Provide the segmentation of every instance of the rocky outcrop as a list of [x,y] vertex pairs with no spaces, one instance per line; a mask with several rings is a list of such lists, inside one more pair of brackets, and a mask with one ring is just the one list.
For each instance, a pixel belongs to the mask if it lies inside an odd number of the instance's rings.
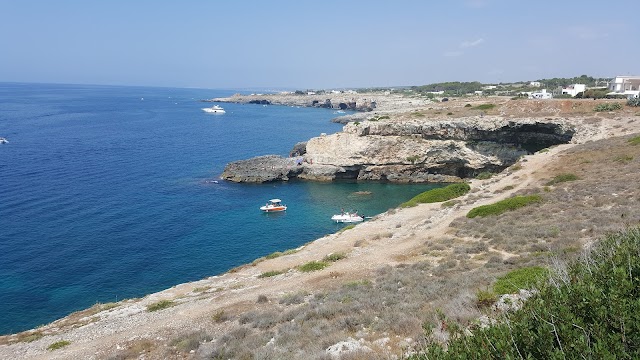
[[[224,171],[223,178],[234,181],[264,181],[285,180],[295,177],[309,180],[324,181],[348,179],[402,182],[453,182],[472,177],[483,171],[497,172],[513,164],[523,155],[557,144],[570,142],[576,130],[560,120],[546,122],[535,119],[508,120],[484,117],[459,120],[425,121],[367,121],[347,124],[341,133],[313,138],[304,145],[298,143],[292,151],[292,155],[304,155],[304,162],[293,159],[269,159],[270,165],[264,166],[264,157],[232,164]],[[259,172],[266,168],[264,176]]]
[[235,182],[246,182],[259,183],[275,181],[286,181],[299,175],[302,171],[302,158],[286,158],[276,155],[265,155],[246,160],[243,160],[230,163],[226,166],[221,176],[223,179]]

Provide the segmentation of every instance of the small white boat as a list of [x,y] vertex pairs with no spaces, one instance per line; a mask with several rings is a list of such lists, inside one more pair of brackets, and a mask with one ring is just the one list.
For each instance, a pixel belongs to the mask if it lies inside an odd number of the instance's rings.
[[364,216],[358,215],[356,211],[355,213],[344,212],[343,213],[334,215],[331,218],[332,221],[336,221],[338,223],[348,223],[361,222],[365,220]]
[[0,137],[0,144],[4,144],[8,143],[8,140],[6,138],[2,137]]
[[285,211],[287,208],[287,206],[282,204],[282,201],[279,199],[272,199],[267,202],[267,204],[261,207],[260,208],[261,211],[266,212],[276,212]]
[[217,105],[215,105],[209,108],[203,108],[202,110],[208,113],[215,113],[224,114],[225,112],[225,110],[221,107]]

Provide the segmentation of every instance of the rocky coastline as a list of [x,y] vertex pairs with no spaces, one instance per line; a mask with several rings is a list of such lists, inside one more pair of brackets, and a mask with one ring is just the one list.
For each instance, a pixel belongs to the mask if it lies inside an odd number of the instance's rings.
[[455,119],[406,120],[396,121],[392,118],[380,120],[376,119],[348,123],[340,133],[315,137],[304,143],[296,144],[288,159],[276,156],[262,156],[228,164],[222,175],[223,179],[236,182],[254,182],[287,181],[295,178],[318,181],[330,181],[342,179],[384,181],[403,183],[448,182],[460,182],[484,172],[498,172],[512,165],[522,156],[555,145],[571,142],[576,132],[575,126],[562,119],[547,120],[535,118],[508,119],[484,116]]

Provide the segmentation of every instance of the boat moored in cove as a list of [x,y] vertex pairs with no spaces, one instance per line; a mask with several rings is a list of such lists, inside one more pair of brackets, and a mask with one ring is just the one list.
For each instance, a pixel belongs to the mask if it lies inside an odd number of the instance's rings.
[[267,204],[261,207],[260,208],[261,211],[266,212],[276,212],[285,211],[287,208],[287,206],[282,204],[282,201],[279,199],[272,199],[267,202]]
[[203,108],[202,110],[208,113],[213,113],[224,114],[225,112],[225,111],[222,107],[218,105],[215,105],[209,108]]
[[332,221],[336,221],[338,223],[349,223],[360,222],[364,221],[365,217],[361,215],[358,215],[357,211],[353,213],[345,212],[343,212],[340,214],[333,215],[331,218]]

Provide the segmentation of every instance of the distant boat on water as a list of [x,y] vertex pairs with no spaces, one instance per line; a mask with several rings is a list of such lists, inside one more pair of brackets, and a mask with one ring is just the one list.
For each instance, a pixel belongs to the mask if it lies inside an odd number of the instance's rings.
[[8,143],[8,140],[6,138],[2,137],[0,137],[0,144],[4,144]]
[[208,113],[213,113],[224,114],[225,112],[225,110],[221,107],[217,105],[215,105],[209,108],[203,108],[202,110]]

